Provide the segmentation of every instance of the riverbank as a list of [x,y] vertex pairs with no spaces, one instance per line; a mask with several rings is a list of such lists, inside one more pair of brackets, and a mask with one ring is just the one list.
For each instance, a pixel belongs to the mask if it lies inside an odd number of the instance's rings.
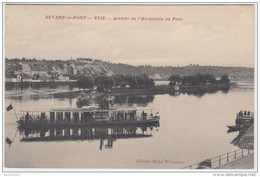
[[[231,142],[233,145],[237,146],[242,149],[246,149],[253,150],[254,148],[254,125],[251,126],[251,127],[244,132],[240,132],[238,136]],[[253,169],[254,167],[254,153],[251,154],[246,156],[239,159],[235,160],[231,162],[218,167],[215,169]]]
[[239,132],[238,136],[231,142],[232,144],[239,147],[240,148],[244,149],[248,149],[253,150],[254,148],[254,125],[251,126],[251,127],[244,132]]

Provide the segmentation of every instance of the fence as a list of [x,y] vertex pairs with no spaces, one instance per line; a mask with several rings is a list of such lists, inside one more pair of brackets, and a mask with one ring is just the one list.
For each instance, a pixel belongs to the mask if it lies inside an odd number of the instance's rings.
[[231,162],[235,160],[253,153],[255,151],[252,149],[250,150],[249,146],[248,149],[240,149],[230,152],[224,154],[208,159],[205,160],[201,162],[197,163],[181,168],[182,169],[202,169],[211,168],[215,168],[221,165]]

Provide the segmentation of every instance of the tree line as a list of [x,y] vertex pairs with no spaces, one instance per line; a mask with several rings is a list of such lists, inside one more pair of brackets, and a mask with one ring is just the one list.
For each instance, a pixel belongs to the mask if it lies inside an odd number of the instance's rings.
[[204,85],[208,83],[211,84],[229,84],[230,82],[228,75],[223,75],[220,80],[217,80],[215,76],[210,74],[201,74],[199,73],[195,75],[185,76],[181,77],[180,75],[173,74],[175,75],[170,76],[168,80],[170,81],[169,85],[176,85],[176,83],[180,83],[188,85]]
[[76,84],[78,88],[89,89],[93,89],[95,85],[96,86],[98,91],[102,91],[111,89],[112,88],[123,88],[130,87],[131,89],[140,88],[146,88],[153,87],[155,83],[154,83],[153,79],[149,78],[148,75],[144,74],[139,74],[141,75],[119,75],[107,76],[103,75],[94,77],[88,76],[80,76],[77,80],[77,84]]

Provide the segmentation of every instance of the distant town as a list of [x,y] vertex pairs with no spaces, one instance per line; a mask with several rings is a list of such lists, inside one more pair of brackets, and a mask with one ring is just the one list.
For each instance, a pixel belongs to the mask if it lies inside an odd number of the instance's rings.
[[127,64],[119,63],[112,63],[98,59],[84,58],[80,58],[65,60],[46,60],[28,59],[24,58],[20,59],[16,58],[12,59],[5,58],[5,82],[52,82],[76,82],[79,77],[83,76],[92,77],[94,78],[98,76],[129,75],[133,75],[144,74],[148,75],[150,79],[157,80],[168,80],[173,74],[177,74],[181,76],[185,76],[192,75],[199,73],[204,74],[212,74],[215,76],[220,78],[222,75],[227,74],[230,80],[246,80],[253,81],[254,72],[254,68],[240,67],[231,67],[209,66],[201,66],[193,64],[186,66],[181,67],[177,66],[150,66],[152,65],[135,66]]
[[77,76],[83,75],[88,76],[92,76],[105,75],[110,76],[114,73],[102,64],[101,60],[93,60],[89,58],[78,58],[75,60],[71,59],[66,61],[58,60],[46,60],[26,59],[13,59],[12,60],[6,59],[6,66],[5,70],[6,82],[72,82],[76,81]]

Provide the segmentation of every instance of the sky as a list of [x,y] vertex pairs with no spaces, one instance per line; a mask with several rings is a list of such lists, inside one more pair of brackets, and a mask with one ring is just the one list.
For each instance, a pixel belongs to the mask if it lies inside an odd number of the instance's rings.
[[[255,53],[255,9],[254,5],[179,5],[111,5],[82,5],[5,5],[4,30],[4,40],[5,58],[28,58],[60,60],[68,60],[71,58],[87,58],[100,59],[114,63],[125,63],[135,65],[172,66],[185,66],[191,64],[226,66],[239,66],[254,67]],[[140,20],[141,17],[152,18],[163,18],[163,21],[147,20]],[[96,20],[94,16],[105,16],[105,20]],[[75,16],[82,16],[86,19],[68,19]],[[129,18],[129,20],[114,20],[115,16],[122,19]],[[63,16],[64,19],[55,19],[56,16]],[[136,17],[136,21],[131,19]],[[50,19],[52,15],[54,19]]]

